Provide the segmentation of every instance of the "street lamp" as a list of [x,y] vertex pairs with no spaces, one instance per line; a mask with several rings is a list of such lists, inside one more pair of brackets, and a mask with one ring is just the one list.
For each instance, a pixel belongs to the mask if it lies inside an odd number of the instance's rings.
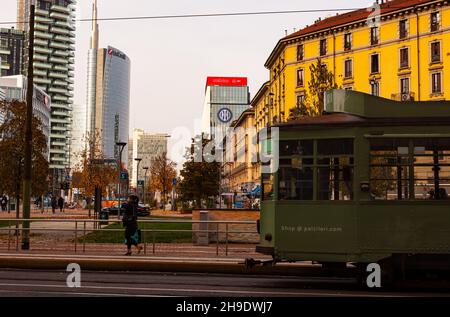
[[143,191],[143,202],[145,206],[146,200],[146,182],[147,174],[149,167],[143,167],[144,171],[145,170],[144,182],[143,186],[144,184]]
[[125,142],[116,142],[116,144],[119,148],[119,170],[118,189],[118,217],[120,220],[121,201],[121,182],[122,164],[122,153],[124,149],[124,147],[128,144]]
[[139,195],[139,190],[138,192],[139,184],[139,168],[140,162],[143,160],[140,158],[135,158],[136,163],[137,161],[136,176],[136,193],[138,197]]

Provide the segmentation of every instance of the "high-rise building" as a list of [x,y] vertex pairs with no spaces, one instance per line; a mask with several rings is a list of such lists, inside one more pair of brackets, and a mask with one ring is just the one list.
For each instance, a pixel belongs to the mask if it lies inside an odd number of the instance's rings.
[[[86,112],[86,128],[88,133],[93,134],[97,131],[101,133],[101,140],[103,153],[106,158],[118,158],[119,154],[119,149],[116,145],[117,142],[126,142],[129,138],[129,126],[130,72],[131,62],[127,55],[114,47],[98,48],[99,29],[96,22],[97,16],[97,1],[95,0],[93,6],[93,16],[92,31],[90,49],[88,53],[87,89]],[[128,160],[126,156],[122,161],[126,167]],[[125,154],[127,150],[125,147]]]
[[[33,115],[41,121],[41,129],[47,140],[48,148],[50,144],[50,116],[51,100],[48,94],[38,87],[39,86],[34,85],[33,100]],[[10,76],[0,77],[0,91],[3,90],[5,94],[4,98],[8,101],[12,101],[16,100],[25,102],[27,93],[27,78],[22,75],[15,76]],[[0,117],[0,123],[2,120]]]
[[[141,158],[142,160],[139,165],[139,179],[144,179],[144,172],[143,167],[150,167],[152,159],[157,157],[168,151],[168,139],[170,136],[166,134],[155,134],[147,133],[141,129],[134,129],[133,134],[133,138],[129,140],[129,155],[128,159],[129,165],[128,169],[130,177],[131,187],[135,187],[137,180],[137,165],[136,158]],[[149,178],[149,174],[147,174],[147,178]]]
[[71,143],[70,156],[71,154],[70,162],[70,166],[73,171],[80,162],[80,156],[81,152],[85,150],[85,146],[84,148],[87,127],[86,126],[86,105],[75,104],[73,105],[72,118]]
[[0,76],[9,76],[18,75],[22,74],[22,70],[24,49],[24,32],[13,28],[9,29],[5,28],[0,28]]
[[220,134],[223,136],[226,131],[234,120],[238,119],[242,113],[249,108],[249,88],[247,85],[247,78],[239,77],[208,77],[206,85],[205,100],[202,121],[202,132],[212,138],[214,138]]
[[[34,83],[49,94],[52,100],[51,109],[50,154],[50,167],[53,172],[54,182],[61,179],[70,163],[70,143],[71,115],[73,100],[75,37],[75,0],[18,0],[18,29],[27,32],[29,18],[30,5],[35,4],[35,30],[33,63],[34,67]],[[29,58],[25,49],[23,68],[25,75]]]

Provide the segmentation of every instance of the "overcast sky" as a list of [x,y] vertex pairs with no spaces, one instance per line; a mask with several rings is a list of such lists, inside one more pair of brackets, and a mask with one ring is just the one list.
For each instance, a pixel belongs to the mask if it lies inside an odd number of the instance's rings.
[[[286,29],[291,34],[294,28],[299,29],[319,18],[336,13],[321,12],[263,16],[223,17],[185,19],[99,22],[101,47],[113,46],[125,52],[132,60],[131,79],[130,131],[134,128],[142,128],[149,132],[157,132],[172,133],[175,128],[183,126],[193,130],[195,119],[201,119],[206,76],[245,76],[249,78],[249,84],[252,96],[268,78],[268,72],[264,67],[264,63],[279,39],[284,36]],[[109,0],[99,0],[99,18],[111,17],[234,12],[293,10],[367,7],[374,2],[369,0],[318,0],[312,1],[298,0]],[[76,42],[75,103],[86,103],[86,83],[87,51],[89,46],[90,22],[78,22]],[[0,0],[0,21],[16,21],[16,0]],[[78,9],[77,18],[91,18],[91,0],[78,0]],[[173,157],[179,162],[180,157]]]

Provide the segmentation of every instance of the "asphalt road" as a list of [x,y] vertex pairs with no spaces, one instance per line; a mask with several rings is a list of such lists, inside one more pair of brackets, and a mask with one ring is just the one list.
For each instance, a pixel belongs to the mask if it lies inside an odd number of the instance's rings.
[[154,297],[165,296],[200,297],[323,297],[364,297],[449,296],[448,293],[429,292],[381,291],[368,291],[357,288],[354,281],[350,279],[298,278],[295,277],[226,275],[208,274],[115,272],[81,272],[81,288],[67,288],[66,280],[69,273],[62,271],[0,270],[0,297],[20,296],[45,297],[51,296],[66,297],[80,296],[84,297],[123,296]]

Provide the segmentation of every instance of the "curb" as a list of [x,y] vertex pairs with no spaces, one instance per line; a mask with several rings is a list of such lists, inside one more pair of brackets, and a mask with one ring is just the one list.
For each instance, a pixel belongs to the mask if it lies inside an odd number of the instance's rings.
[[[213,261],[206,259],[203,262],[202,259],[194,260],[190,259],[174,260],[143,258],[136,259],[107,257],[102,258],[69,256],[60,257],[32,256],[0,256],[0,268],[9,269],[65,270],[70,263],[76,263],[80,265],[83,270],[94,271],[115,271],[146,272],[165,272],[229,274],[262,275],[305,276],[312,276],[316,277],[329,276],[329,272],[316,265],[294,264],[279,264],[275,266],[256,266],[250,269],[246,268],[244,264],[239,262]],[[352,270],[346,269],[334,272],[341,277],[347,277],[352,275]]]

